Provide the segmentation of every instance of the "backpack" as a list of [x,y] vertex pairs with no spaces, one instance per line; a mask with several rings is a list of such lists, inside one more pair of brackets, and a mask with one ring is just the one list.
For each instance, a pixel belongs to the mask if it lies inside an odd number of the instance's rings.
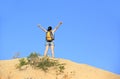
[[51,31],[47,31],[46,34],[46,41],[48,42],[52,42],[54,39],[53,33]]

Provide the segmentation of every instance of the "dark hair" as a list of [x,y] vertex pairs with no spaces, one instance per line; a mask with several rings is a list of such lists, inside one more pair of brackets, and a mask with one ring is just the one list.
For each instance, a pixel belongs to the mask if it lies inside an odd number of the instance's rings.
[[52,30],[52,27],[50,25],[48,28],[48,31]]

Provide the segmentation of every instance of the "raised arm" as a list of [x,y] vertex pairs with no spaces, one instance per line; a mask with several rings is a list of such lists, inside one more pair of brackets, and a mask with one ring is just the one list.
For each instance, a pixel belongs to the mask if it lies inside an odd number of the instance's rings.
[[46,32],[48,31],[44,28],[39,24],[38,23],[38,27],[45,32]]
[[59,28],[62,23],[61,21],[55,28],[53,31],[54,32]]

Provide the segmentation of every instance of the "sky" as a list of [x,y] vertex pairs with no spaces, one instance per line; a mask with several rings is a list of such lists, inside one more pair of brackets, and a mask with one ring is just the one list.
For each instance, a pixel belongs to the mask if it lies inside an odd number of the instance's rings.
[[[73,61],[82,64],[87,64],[91,66],[99,68],[116,74],[120,74],[120,20],[120,1],[118,0],[1,0],[0,3],[0,60],[7,60],[12,59],[15,54],[19,53],[21,58],[23,57],[27,57],[30,53],[35,52],[39,53],[41,56],[44,54],[45,44],[45,33],[40,29],[36,26],[39,24],[45,28],[47,29],[48,26],[52,26],[54,28],[59,22],[63,22],[63,23],[60,27],[55,33],[55,57],[57,58],[61,58]],[[51,56],[51,52],[49,49],[48,55]]]

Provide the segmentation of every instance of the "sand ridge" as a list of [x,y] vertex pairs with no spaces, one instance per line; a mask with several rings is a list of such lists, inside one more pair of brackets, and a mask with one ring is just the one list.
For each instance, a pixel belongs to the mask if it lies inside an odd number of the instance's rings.
[[30,66],[27,66],[27,68],[22,70],[16,69],[16,65],[19,63],[19,59],[5,60],[0,60],[0,79],[120,79],[120,75],[115,74],[101,69],[90,66],[86,64],[81,64],[73,62],[69,60],[58,58],[56,58],[59,62],[64,63],[65,63],[65,68],[64,73],[60,74],[56,74],[56,70],[52,68],[50,68],[48,72],[45,72],[39,69],[35,69]]

